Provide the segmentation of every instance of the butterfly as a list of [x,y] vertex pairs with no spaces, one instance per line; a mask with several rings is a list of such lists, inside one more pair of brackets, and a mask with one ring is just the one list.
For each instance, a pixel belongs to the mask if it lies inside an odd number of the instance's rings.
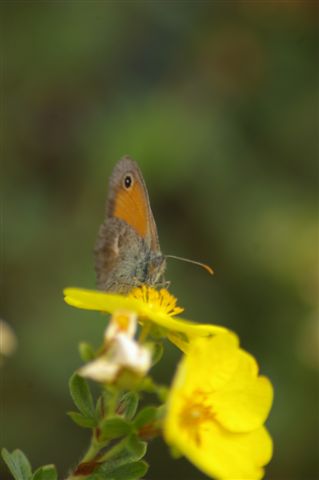
[[207,264],[171,255],[163,255],[160,248],[156,224],[152,213],[147,189],[142,173],[136,162],[126,155],[117,162],[110,177],[105,219],[100,227],[94,251],[95,257],[95,267],[97,279],[97,287],[103,291],[114,292],[124,294],[129,292],[132,288],[146,284],[153,287],[166,286],[170,283],[165,281],[164,275],[166,268],[166,259],[171,258],[181,260],[201,266],[213,275],[213,271]]
[[122,293],[127,293],[133,288],[142,284],[147,284],[151,286],[165,285],[164,275],[166,267],[166,257],[161,253],[156,225],[151,209],[147,188],[140,169],[135,161],[126,156],[117,162],[110,177],[105,219],[100,227],[94,251],[95,257],[95,267],[97,279],[97,287],[104,291]]

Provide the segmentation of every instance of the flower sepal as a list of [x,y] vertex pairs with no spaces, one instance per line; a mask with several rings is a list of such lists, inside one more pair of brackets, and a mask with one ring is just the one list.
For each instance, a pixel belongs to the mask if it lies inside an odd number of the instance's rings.
[[79,350],[80,358],[85,362],[87,362],[91,361],[96,358],[97,354],[94,349],[92,345],[86,342],[80,342],[78,349]]

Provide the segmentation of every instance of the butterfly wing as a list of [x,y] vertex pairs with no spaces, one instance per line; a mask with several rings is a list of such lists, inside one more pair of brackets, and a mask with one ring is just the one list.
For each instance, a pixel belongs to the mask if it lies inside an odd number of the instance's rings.
[[104,291],[110,291],[120,293],[127,293],[133,286],[137,286],[145,278],[145,265],[147,265],[149,255],[147,247],[140,236],[122,220],[115,218],[108,218],[100,227],[94,251],[95,255],[95,267],[97,279],[97,287]]
[[[152,250],[159,250],[159,244],[157,230],[154,218],[151,210],[149,198],[145,182],[137,163],[130,158],[126,156],[117,163],[110,178],[107,212],[108,217],[114,217],[123,220],[129,225],[142,237]],[[132,184],[129,189],[125,188],[125,180],[129,175],[132,179]]]
[[155,284],[162,274],[165,268],[165,260],[160,251],[156,226],[152,212],[146,187],[142,174],[137,164],[128,157],[124,157],[116,164],[110,177],[109,192],[107,203],[107,217],[100,229],[95,249],[95,263],[98,287],[104,290],[111,291],[126,292],[135,285],[146,282]]

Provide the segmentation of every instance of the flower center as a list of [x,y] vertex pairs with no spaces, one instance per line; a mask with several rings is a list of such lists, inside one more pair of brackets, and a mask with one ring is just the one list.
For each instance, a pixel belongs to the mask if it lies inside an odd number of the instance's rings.
[[180,426],[186,430],[197,446],[201,446],[201,432],[205,423],[215,421],[215,414],[212,405],[208,404],[207,401],[208,395],[200,391],[194,391],[191,395],[184,398],[184,405],[180,412],[179,419]]
[[165,289],[157,290],[153,288],[146,285],[141,285],[143,286],[135,288],[129,293],[132,297],[142,301],[149,307],[158,310],[162,313],[171,316],[181,313],[184,309],[180,307],[176,306],[177,301],[176,297],[172,295]]

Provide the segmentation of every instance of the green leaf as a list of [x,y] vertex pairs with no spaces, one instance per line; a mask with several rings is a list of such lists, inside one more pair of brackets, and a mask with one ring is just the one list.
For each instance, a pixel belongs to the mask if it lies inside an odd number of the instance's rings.
[[79,426],[85,428],[92,428],[96,426],[97,425],[97,421],[95,418],[91,418],[83,416],[82,413],[70,411],[72,412],[67,412],[67,415]]
[[117,411],[118,415],[123,415],[126,419],[131,420],[135,415],[138,406],[139,400],[139,395],[135,392],[128,392],[123,395],[123,396],[120,401]]
[[57,480],[57,473],[56,469],[54,465],[46,465],[37,469],[34,473],[32,477],[32,480]]
[[137,461],[144,457],[146,453],[147,447],[147,443],[139,439],[137,435],[132,435],[129,440],[127,446],[128,451],[131,453],[131,461]]
[[113,416],[115,417],[108,418],[102,421],[100,425],[101,435],[101,440],[108,440],[116,438],[127,435],[131,432],[132,428],[131,423],[119,416]]
[[81,342],[79,345],[79,353],[81,358],[84,362],[88,362],[96,358],[96,356],[95,352],[93,348],[89,343],[85,342]]
[[134,423],[135,428],[138,429],[142,427],[147,424],[149,424],[153,422],[157,419],[158,413],[158,408],[153,406],[148,406],[141,410],[136,417]]
[[3,459],[8,467],[15,480],[30,480],[32,477],[32,473],[31,466],[29,461],[22,451],[17,449],[10,453],[4,447],[1,452]]
[[143,461],[137,461],[139,462],[134,462],[127,464],[121,466],[112,472],[110,476],[106,477],[110,480],[137,480],[144,476],[148,469],[148,464]]
[[116,457],[109,459],[96,470],[95,473],[104,475],[105,476],[109,476],[106,478],[110,478],[113,471],[120,467],[120,466],[125,465],[129,463],[131,463],[136,460],[135,459],[131,452],[125,448],[122,451],[116,455]]
[[136,435],[132,435],[128,440],[126,444],[120,452],[119,452],[113,457],[109,459],[96,470],[95,470],[94,474],[101,475],[103,476],[100,478],[105,478],[109,479],[112,478],[112,473],[120,467],[120,466],[133,463],[141,460],[144,456],[146,452],[147,448],[146,442],[140,441]]
[[89,389],[87,382],[81,377],[75,373],[74,373],[70,379],[69,383],[70,393],[73,400],[75,404],[81,413],[86,417],[91,418],[95,418],[95,411],[92,394]]

